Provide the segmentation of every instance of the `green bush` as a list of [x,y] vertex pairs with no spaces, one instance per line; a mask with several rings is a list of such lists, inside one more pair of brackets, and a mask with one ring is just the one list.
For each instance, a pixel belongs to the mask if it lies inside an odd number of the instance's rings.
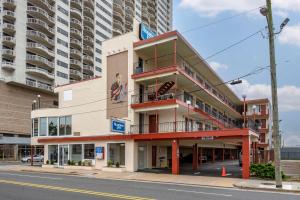
[[71,165],[71,160],[68,160],[67,163],[69,165]]
[[50,164],[53,165],[54,165],[54,160],[50,160]]
[[110,167],[112,167],[113,163],[113,161],[112,160],[108,160],[107,162],[107,166]]
[[49,165],[49,160],[48,161],[47,159],[46,164]]
[[[275,169],[274,165],[270,164],[252,164],[250,167],[250,171],[252,175],[260,178],[267,179],[275,179]],[[285,176],[283,172],[280,173],[282,173],[282,177],[284,178]]]
[[119,168],[120,167],[120,163],[118,162],[116,162],[116,168]]
[[78,161],[78,166],[81,166],[82,165],[82,161]]

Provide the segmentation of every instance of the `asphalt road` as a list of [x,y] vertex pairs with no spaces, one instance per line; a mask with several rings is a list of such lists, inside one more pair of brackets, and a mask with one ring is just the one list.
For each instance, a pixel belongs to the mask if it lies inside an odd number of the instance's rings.
[[139,200],[148,200],[152,199],[171,200],[192,200],[196,199],[215,200],[222,200],[226,199],[239,200],[254,200],[258,199],[267,200],[296,200],[300,199],[300,195],[293,194],[256,191],[249,191],[231,188],[196,187],[190,186],[167,184],[150,183],[142,182],[99,179],[88,177],[84,177],[61,175],[23,172],[3,171],[0,170],[0,200],[96,200],[124,199]]

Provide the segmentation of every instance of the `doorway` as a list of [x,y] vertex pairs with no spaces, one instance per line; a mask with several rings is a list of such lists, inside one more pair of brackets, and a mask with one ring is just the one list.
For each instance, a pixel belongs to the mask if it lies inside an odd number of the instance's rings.
[[158,115],[149,115],[149,133],[157,133],[158,131]]
[[147,168],[147,147],[146,145],[142,145],[138,147],[138,169],[143,169]]
[[62,166],[67,164],[69,159],[69,146],[67,145],[60,145],[59,148],[59,165]]

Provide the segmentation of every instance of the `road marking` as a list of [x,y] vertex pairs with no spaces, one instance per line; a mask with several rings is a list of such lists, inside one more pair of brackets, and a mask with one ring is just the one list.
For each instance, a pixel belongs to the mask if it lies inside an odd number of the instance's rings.
[[198,191],[186,190],[169,189],[167,190],[171,191],[182,192],[190,193],[203,194],[210,195],[219,196],[232,197],[232,195],[230,194],[213,193],[202,192]]
[[1,173],[0,171],[0,174],[7,175],[16,176],[25,177],[38,178],[45,179],[58,180],[62,180],[62,178],[48,177],[42,176],[30,175],[20,174],[6,173]]
[[156,199],[133,196],[118,194],[102,192],[91,191],[82,189],[67,188],[63,187],[54,186],[39,184],[37,184],[22,182],[15,181],[5,180],[0,179],[0,185],[1,183],[6,184],[10,184],[20,186],[30,187],[37,188],[52,190],[62,191],[69,192],[84,194],[92,195],[97,196],[108,197],[121,199],[132,200],[154,200]]

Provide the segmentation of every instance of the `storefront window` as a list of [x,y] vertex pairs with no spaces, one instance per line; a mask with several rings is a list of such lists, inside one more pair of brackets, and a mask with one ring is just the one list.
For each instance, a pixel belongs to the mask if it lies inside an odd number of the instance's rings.
[[48,148],[48,159],[50,162],[51,163],[57,163],[58,161],[58,145],[49,145]]
[[108,148],[109,152],[108,156],[108,160],[112,161],[113,164],[119,163],[121,165],[125,165],[125,144],[123,143],[110,143],[109,145],[108,143]]
[[40,118],[39,131],[39,136],[47,136],[47,118],[43,117],[44,118]]
[[73,144],[71,145],[70,146],[70,154],[71,158],[69,158],[73,161],[77,162],[82,160],[82,144]]
[[95,153],[95,145],[93,144],[84,144],[84,159],[93,159],[95,158],[94,153],[95,155],[94,151]]
[[48,120],[48,126],[49,134],[47,135],[52,136],[57,136],[58,120],[58,118],[56,117],[49,117]]

